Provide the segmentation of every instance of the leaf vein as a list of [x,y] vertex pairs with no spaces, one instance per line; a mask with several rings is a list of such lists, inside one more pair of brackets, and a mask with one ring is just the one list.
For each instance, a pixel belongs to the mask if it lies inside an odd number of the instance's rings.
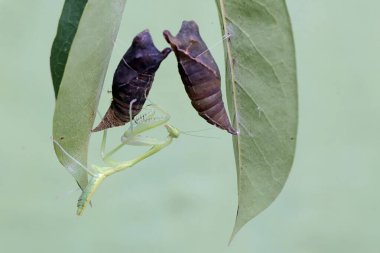
[[[228,16],[226,16],[226,19],[233,25],[241,31],[244,36],[248,39],[251,45],[256,51],[258,54],[263,60],[272,70],[277,83],[279,84],[281,84],[280,78],[278,76],[273,65],[264,55],[259,49],[256,44],[251,37],[238,23]],[[282,86],[280,85],[279,86],[281,91],[284,97],[285,96],[286,98],[286,94]]]

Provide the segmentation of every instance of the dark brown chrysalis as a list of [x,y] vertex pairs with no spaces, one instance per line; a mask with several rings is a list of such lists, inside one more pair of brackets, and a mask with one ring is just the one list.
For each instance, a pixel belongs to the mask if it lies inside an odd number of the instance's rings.
[[151,88],[155,73],[162,62],[172,50],[170,48],[166,48],[161,52],[157,49],[153,43],[152,38],[148,30],[144,30],[134,38],[132,44],[121,60],[114,74],[112,88],[112,92],[113,100],[108,110],[102,120],[97,127],[92,130],[92,132],[100,131],[105,129],[123,125],[130,121],[130,106],[132,106],[131,113],[133,119],[141,110],[145,102]]
[[179,32],[175,37],[167,30],[163,32],[165,39],[171,46],[176,56],[180,75],[185,87],[185,89],[192,102],[193,107],[198,111],[199,115],[205,119],[209,123],[227,131],[232,134],[236,135],[237,131],[232,127],[230,122],[222,100],[220,72],[214,59],[200,35],[198,25],[193,21],[183,21],[182,26]]

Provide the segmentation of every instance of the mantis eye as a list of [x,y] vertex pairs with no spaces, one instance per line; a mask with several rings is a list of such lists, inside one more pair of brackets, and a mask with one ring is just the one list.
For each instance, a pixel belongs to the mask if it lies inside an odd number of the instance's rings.
[[200,35],[198,25],[193,21],[183,21],[182,26],[179,32],[174,38],[169,31],[164,31],[163,35],[172,48],[177,57],[179,72],[186,91],[191,101],[193,107],[197,110],[198,114],[202,117],[209,123],[227,131],[235,135],[239,133],[234,129],[229,121],[222,98],[220,73],[217,65],[214,59]]

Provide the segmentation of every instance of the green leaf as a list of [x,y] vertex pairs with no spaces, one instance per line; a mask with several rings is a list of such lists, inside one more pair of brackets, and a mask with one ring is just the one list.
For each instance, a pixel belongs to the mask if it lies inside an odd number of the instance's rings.
[[297,111],[297,90],[295,52],[290,21],[284,0],[216,0],[223,32],[232,36],[225,42],[227,95],[230,114],[234,124],[240,132],[239,136],[233,138],[238,180],[238,209],[232,237],[249,221],[270,205],[281,191],[288,177],[294,159],[298,116]]
[[78,25],[84,9],[86,5],[88,0],[66,0],[64,4],[61,16],[59,22],[57,30],[57,34],[54,40],[51,51],[50,62],[50,66],[54,89],[55,93],[55,97],[57,98],[59,87],[61,83],[69,52],[75,35],[77,31]]
[[[61,146],[55,145],[55,151],[59,160],[69,171],[74,177],[83,190],[87,184],[87,171],[83,167],[87,166],[87,157],[90,132],[94,122],[95,114],[114,43],[119,27],[126,0],[90,0],[86,6],[79,24],[77,33],[73,41],[57,98],[53,122],[53,137]],[[79,163],[84,165],[82,168]]]

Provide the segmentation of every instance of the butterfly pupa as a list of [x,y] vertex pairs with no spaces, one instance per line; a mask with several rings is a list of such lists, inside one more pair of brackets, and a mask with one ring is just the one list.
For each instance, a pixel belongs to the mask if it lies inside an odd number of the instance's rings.
[[165,48],[160,52],[155,46],[148,30],[144,30],[134,38],[132,44],[121,60],[114,74],[112,86],[112,101],[110,106],[102,120],[91,132],[95,132],[114,127],[121,126],[127,123],[137,115],[141,110],[151,89],[155,73],[159,67],[161,63],[167,56],[171,52],[171,48]]
[[238,132],[232,126],[229,120],[222,98],[220,73],[217,65],[214,59],[200,35],[198,25],[193,21],[183,21],[181,28],[177,35],[173,36],[169,31],[165,30],[163,33],[165,39],[169,43],[175,54],[177,59],[179,72],[186,91],[191,101],[193,107],[197,110],[198,114],[202,117],[209,123],[227,131],[235,136]]

